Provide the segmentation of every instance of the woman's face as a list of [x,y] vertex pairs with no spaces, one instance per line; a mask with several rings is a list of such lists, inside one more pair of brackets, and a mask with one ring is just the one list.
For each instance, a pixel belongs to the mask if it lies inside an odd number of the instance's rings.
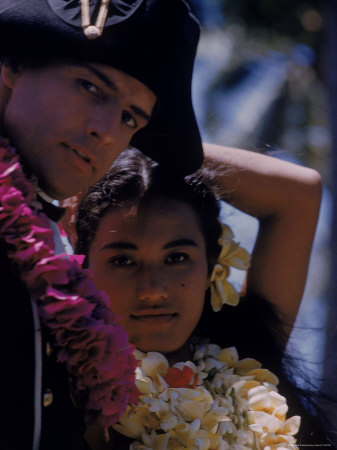
[[98,287],[108,293],[111,299],[111,309],[121,317],[120,322],[128,332],[130,341],[141,351],[157,351],[165,353],[180,352],[188,347],[188,339],[200,319],[203,307],[205,292],[209,284],[205,241],[199,226],[196,214],[187,203],[164,198],[144,202],[137,206],[129,206],[112,209],[104,217],[98,229],[89,252],[89,266],[92,270],[94,279]]

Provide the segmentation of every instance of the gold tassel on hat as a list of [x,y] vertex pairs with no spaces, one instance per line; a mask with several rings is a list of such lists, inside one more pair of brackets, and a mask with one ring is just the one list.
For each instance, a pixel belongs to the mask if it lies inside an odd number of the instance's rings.
[[89,0],[81,0],[81,11],[82,25],[83,31],[85,35],[88,39],[96,39],[102,34],[106,19],[108,11],[109,0],[101,0],[99,11],[94,25],[91,24]]

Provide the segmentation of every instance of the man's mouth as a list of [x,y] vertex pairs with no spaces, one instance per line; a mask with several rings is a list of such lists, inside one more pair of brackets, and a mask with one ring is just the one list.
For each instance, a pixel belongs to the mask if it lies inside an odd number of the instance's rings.
[[72,150],[78,155],[85,161],[88,163],[92,162],[91,161],[86,155],[79,150],[75,149],[76,148],[71,148],[71,150]]
[[85,151],[86,150],[83,150],[79,147],[77,146],[69,145],[66,143],[65,143],[60,144],[67,149],[72,151],[84,161],[88,164],[92,165],[91,164],[91,160]]

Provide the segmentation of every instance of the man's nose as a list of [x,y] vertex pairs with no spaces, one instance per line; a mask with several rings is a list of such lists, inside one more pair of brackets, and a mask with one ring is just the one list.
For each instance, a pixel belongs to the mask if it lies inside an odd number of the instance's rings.
[[99,110],[97,109],[94,111],[90,119],[87,123],[87,132],[89,136],[93,138],[99,144],[106,145],[110,145],[119,140],[118,136],[119,132],[121,123],[121,111],[117,104],[113,107],[110,107],[108,111],[103,108]]
[[139,279],[138,298],[143,302],[148,302],[152,304],[158,302],[165,300],[168,296],[167,286],[161,271],[152,267],[148,267],[142,269],[139,275]]

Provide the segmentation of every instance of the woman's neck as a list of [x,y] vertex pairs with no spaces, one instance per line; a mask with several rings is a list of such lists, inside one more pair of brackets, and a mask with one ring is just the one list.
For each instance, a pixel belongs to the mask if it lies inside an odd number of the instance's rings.
[[177,350],[173,352],[170,353],[166,353],[165,356],[167,359],[170,365],[171,366],[178,362],[184,362],[192,359],[193,354],[191,346],[189,341],[187,341],[184,345]]

